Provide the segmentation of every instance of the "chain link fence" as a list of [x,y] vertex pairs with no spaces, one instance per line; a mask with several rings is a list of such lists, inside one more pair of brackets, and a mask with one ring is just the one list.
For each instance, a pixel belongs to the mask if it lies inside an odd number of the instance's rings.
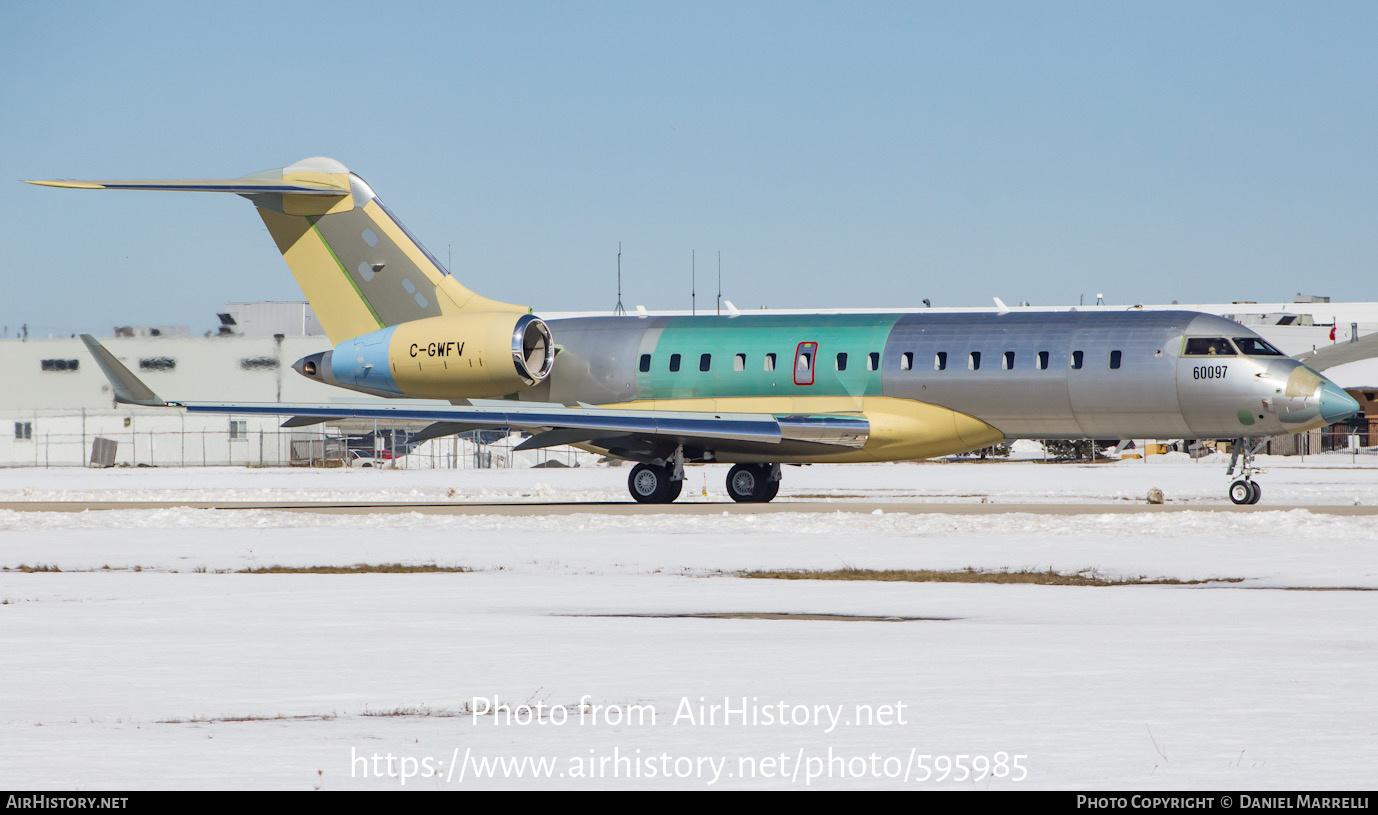
[[305,467],[385,467],[403,469],[468,469],[587,466],[601,457],[567,446],[527,451],[514,450],[524,437],[499,431],[480,431],[416,442],[414,429],[377,428],[365,433],[345,434],[329,427],[283,428],[258,421],[256,417],[218,421],[210,427],[160,416],[29,416],[14,420],[14,438],[0,437],[0,466],[23,467],[173,467],[198,466]]

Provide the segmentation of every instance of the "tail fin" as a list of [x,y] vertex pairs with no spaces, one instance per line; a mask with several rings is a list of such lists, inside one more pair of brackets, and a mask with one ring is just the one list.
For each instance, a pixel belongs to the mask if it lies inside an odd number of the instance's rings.
[[67,188],[224,192],[238,194],[253,202],[332,343],[396,324],[422,318],[473,311],[529,312],[527,307],[499,302],[478,295],[459,283],[399,222],[362,179],[333,159],[319,157],[305,159],[287,167],[234,179],[71,181],[33,181],[28,183]]
[[110,352],[91,335],[83,334],[80,339],[85,344],[111,385],[118,403],[160,407],[168,404],[161,398],[127,368]]

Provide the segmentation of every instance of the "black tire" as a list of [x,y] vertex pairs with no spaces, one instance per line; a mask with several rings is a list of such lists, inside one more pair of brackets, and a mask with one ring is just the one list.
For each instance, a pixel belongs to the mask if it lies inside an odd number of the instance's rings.
[[778,494],[781,482],[778,480],[767,480],[765,483],[765,489],[758,501],[762,503],[767,503],[773,500]]
[[756,465],[736,464],[730,470],[726,479],[726,485],[729,496],[736,502],[756,502],[761,476],[759,469]]
[[780,484],[779,480],[770,480],[772,465],[766,464],[737,464],[732,467],[726,479],[727,490],[730,497],[736,502],[763,503],[771,501],[778,493]]
[[1251,490],[1251,495],[1248,501],[1250,505],[1258,504],[1261,497],[1261,486],[1256,482],[1250,482]]
[[1254,497],[1255,491],[1252,482],[1240,479],[1230,484],[1229,493],[1230,500],[1236,505],[1240,505],[1252,503],[1250,499]]
[[659,467],[642,463],[635,466],[628,477],[628,488],[631,495],[638,503],[670,503],[678,497],[684,482],[671,480],[672,471],[667,467]]

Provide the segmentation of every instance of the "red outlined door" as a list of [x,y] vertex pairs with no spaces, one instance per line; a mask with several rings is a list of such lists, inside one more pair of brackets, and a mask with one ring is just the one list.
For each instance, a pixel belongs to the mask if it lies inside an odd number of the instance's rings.
[[817,356],[818,342],[802,342],[797,345],[794,364],[794,384],[803,386],[814,384],[814,372]]

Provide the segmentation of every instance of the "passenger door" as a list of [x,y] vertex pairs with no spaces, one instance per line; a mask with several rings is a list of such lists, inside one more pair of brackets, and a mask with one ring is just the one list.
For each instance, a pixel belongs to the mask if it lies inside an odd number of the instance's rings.
[[797,345],[794,366],[794,384],[802,386],[812,385],[814,381],[814,372],[816,363],[818,342],[802,342]]

